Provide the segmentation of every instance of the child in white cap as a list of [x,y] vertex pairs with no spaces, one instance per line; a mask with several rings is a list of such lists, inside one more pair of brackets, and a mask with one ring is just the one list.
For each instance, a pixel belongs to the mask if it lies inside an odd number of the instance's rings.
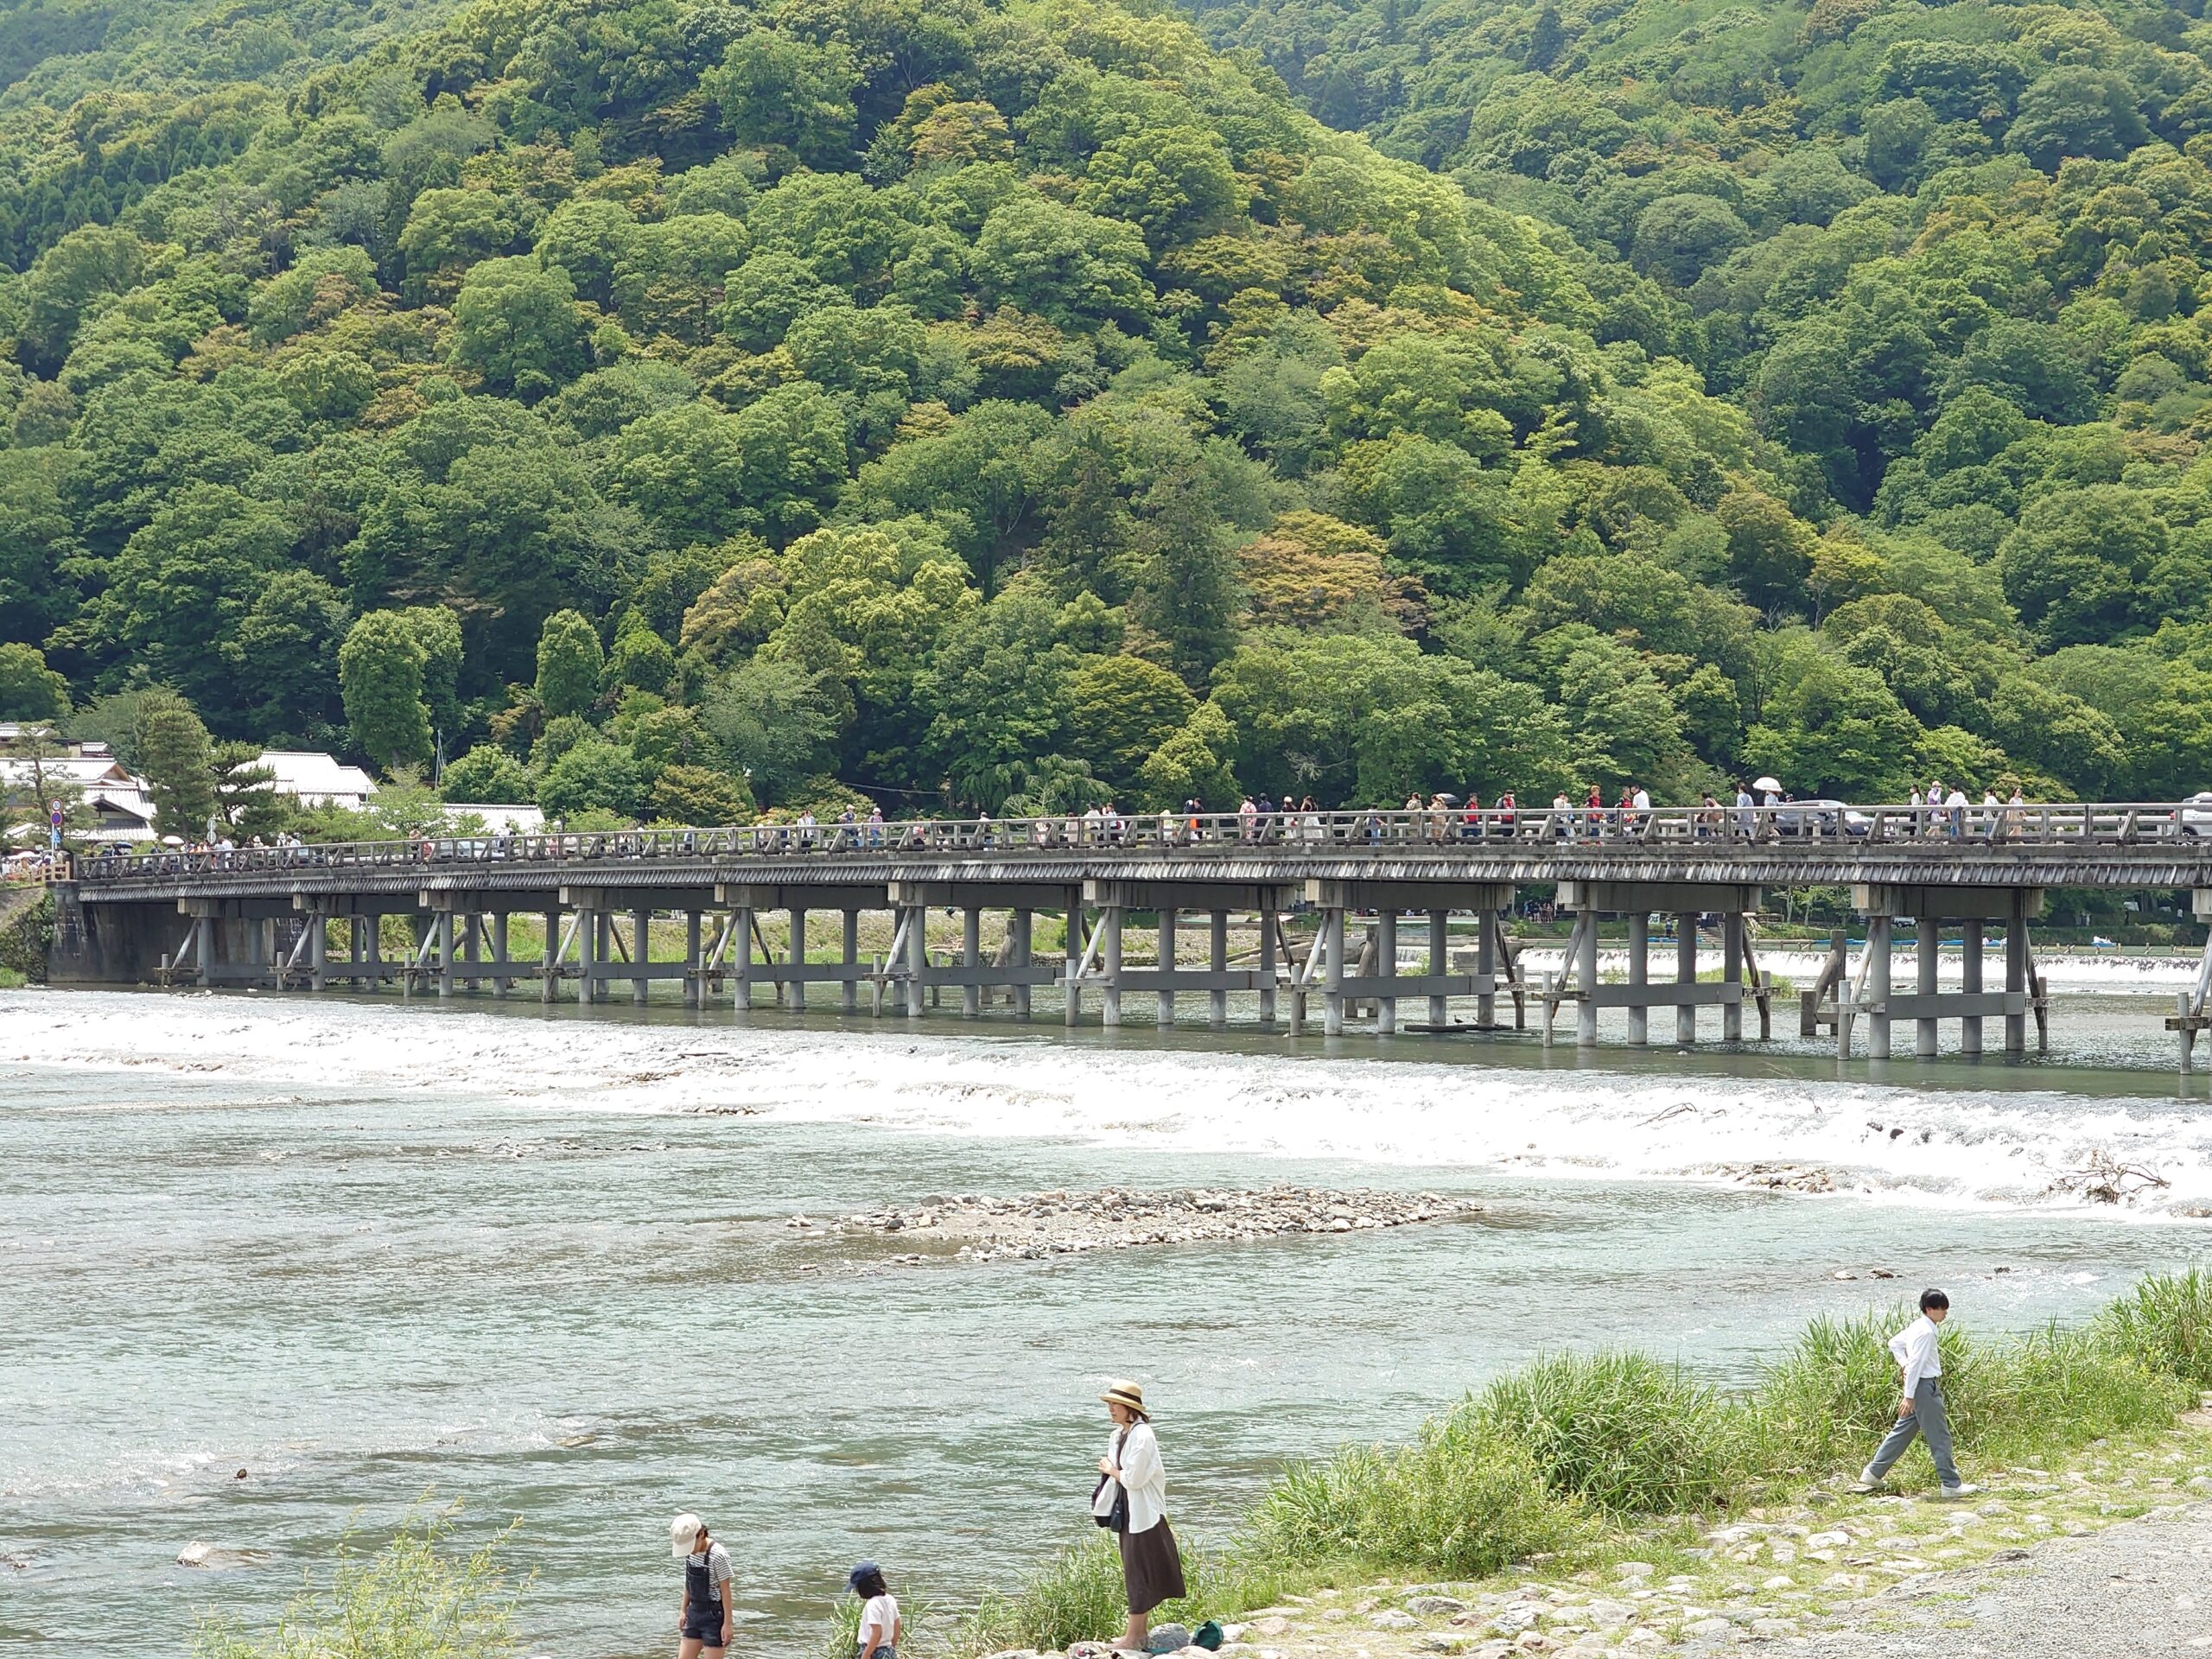
[[726,1548],[710,1539],[708,1529],[697,1515],[687,1512],[674,1518],[670,1528],[672,1554],[685,1560],[685,1586],[680,1609],[678,1659],[698,1659],[702,1651],[710,1659],[719,1659],[730,1643],[734,1621],[733,1568]]

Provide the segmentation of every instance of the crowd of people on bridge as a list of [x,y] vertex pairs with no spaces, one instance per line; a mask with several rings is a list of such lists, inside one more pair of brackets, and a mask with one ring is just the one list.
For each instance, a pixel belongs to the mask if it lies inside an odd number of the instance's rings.
[[[1247,793],[1232,810],[1214,810],[1193,797],[1178,807],[1130,812],[1109,799],[1074,812],[996,820],[986,810],[967,818],[887,817],[880,805],[847,806],[827,820],[809,809],[731,829],[649,828],[570,832],[556,819],[538,833],[424,833],[410,842],[379,845],[374,861],[454,862],[529,860],[965,849],[1175,846],[1235,842],[1252,845],[1528,842],[1560,843],[1669,839],[1811,840],[1864,836],[1874,829],[1869,810],[1884,810],[1883,838],[2004,842],[2022,832],[2030,806],[2018,782],[2006,799],[1986,787],[1978,803],[1939,779],[1910,791],[1904,809],[1860,809],[1828,798],[1800,798],[1767,777],[1734,785],[1727,800],[1707,790],[1694,805],[1656,805],[1647,785],[1629,784],[1611,801],[1594,785],[1579,803],[1562,789],[1543,805],[1524,808],[1509,788],[1486,804],[1479,792],[1411,791],[1400,807],[1323,808],[1312,795]],[[238,843],[219,830],[208,838],[139,855],[131,868],[168,872],[312,867],[359,860],[287,834]],[[48,876],[113,874],[126,857],[112,846],[48,871]]]

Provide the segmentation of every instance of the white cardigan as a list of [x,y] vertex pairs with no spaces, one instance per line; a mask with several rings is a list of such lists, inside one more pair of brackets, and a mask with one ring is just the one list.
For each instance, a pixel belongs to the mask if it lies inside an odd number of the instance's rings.
[[[1166,1481],[1155,1434],[1148,1421],[1140,1421],[1110,1437],[1106,1456],[1122,1471],[1122,1486],[1128,1495],[1128,1531],[1133,1534],[1148,1531],[1165,1519]],[[1094,1514],[1102,1516],[1110,1513],[1114,1495],[1112,1482],[1102,1485],[1094,1502]]]

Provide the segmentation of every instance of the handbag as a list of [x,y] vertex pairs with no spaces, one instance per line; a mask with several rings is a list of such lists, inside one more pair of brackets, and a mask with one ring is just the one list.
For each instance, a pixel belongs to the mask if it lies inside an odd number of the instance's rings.
[[[1102,1473],[1092,1494],[1092,1511],[1095,1522],[1098,1527],[1117,1533],[1128,1533],[1129,1522],[1128,1492],[1110,1476]],[[1107,1512],[1100,1514],[1096,1507],[1098,1496],[1109,1482],[1116,1485],[1115,1497]],[[1125,1433],[1116,1440],[1117,1449],[1126,1438]]]

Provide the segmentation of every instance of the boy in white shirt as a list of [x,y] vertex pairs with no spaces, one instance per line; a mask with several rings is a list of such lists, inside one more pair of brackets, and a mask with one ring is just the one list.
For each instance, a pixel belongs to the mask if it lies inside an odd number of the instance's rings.
[[1890,1470],[1917,1435],[1925,1440],[1941,1483],[1943,1497],[1964,1497],[1981,1489],[1961,1480],[1955,1462],[1942,1390],[1939,1328],[1948,1314],[1948,1298],[1940,1288],[1923,1291],[1919,1302],[1921,1316],[1893,1337],[1888,1345],[1901,1370],[1901,1390],[1896,1423],[1860,1477],[1856,1489],[1862,1493],[1878,1491]]

